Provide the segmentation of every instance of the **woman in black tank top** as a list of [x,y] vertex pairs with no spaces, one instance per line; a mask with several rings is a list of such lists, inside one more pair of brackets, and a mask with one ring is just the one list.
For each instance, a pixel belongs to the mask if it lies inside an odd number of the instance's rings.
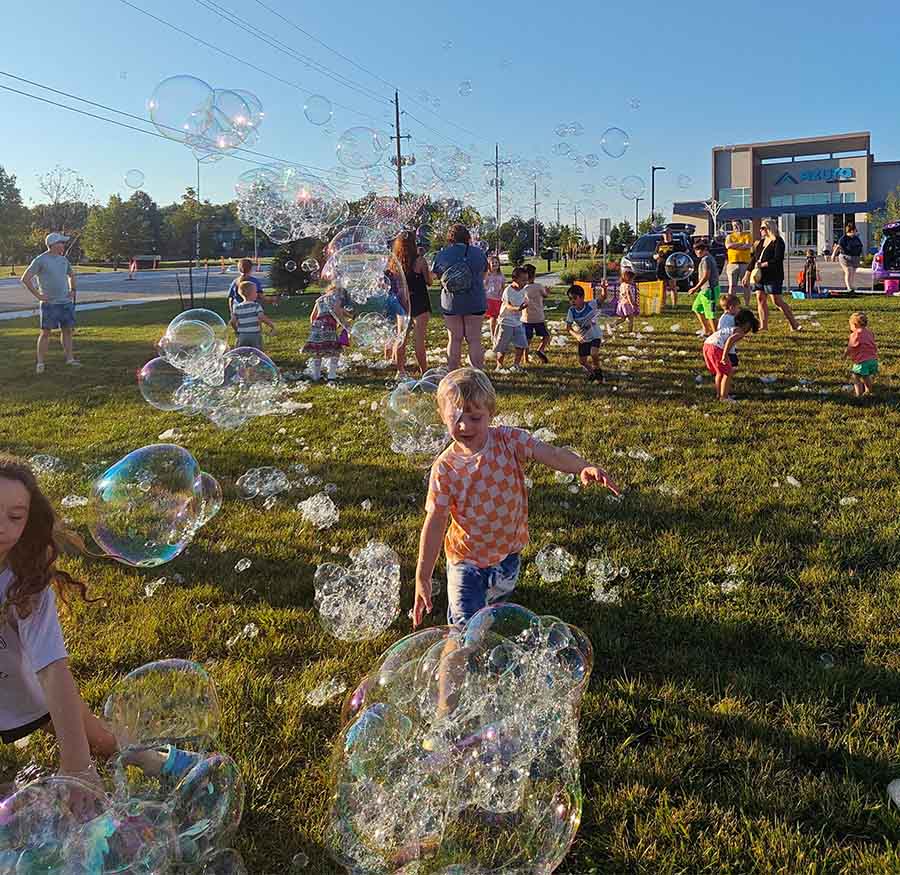
[[[415,231],[403,231],[396,238],[393,245],[393,256],[403,269],[409,293],[410,313],[414,338],[414,348],[416,360],[421,374],[427,370],[426,339],[428,322],[431,311],[431,303],[428,287],[432,281],[430,269],[424,257],[417,252]],[[399,361],[405,361],[406,347],[404,342],[399,352]]]

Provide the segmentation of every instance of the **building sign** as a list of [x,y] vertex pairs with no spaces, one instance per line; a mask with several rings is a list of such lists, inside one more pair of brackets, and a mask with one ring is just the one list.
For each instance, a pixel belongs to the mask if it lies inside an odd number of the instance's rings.
[[850,181],[856,178],[854,168],[839,168],[824,168],[802,171],[799,175],[799,179],[789,171],[784,173],[774,182],[776,186],[789,182],[795,185],[808,182],[835,182]]

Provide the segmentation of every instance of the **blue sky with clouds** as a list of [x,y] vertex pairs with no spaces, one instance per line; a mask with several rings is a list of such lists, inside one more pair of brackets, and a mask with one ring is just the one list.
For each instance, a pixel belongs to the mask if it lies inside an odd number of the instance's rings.
[[[657,177],[657,204],[670,213],[673,200],[708,197],[712,145],[871,129],[876,157],[900,159],[900,114],[897,110],[896,8],[884,0],[866,4],[817,3],[679,5],[669,2],[540,4],[526,0],[467,6],[415,3],[312,3],[271,0],[127,0],[83,0],[78,4],[51,1],[16,5],[15,42],[9,42],[0,69],[146,118],[146,101],[160,79],[177,74],[191,74],[218,88],[243,88],[258,94],[266,113],[257,150],[327,170],[336,165],[335,144],[342,131],[357,124],[390,128],[392,85],[400,87],[411,150],[421,157],[429,145],[460,145],[482,163],[498,141],[504,154],[548,160],[552,177],[540,183],[541,217],[554,218],[559,197],[565,213],[576,202],[617,218],[634,216],[634,206],[603,180],[635,175],[648,179],[652,162],[669,168]],[[76,169],[93,184],[100,201],[115,193],[130,194],[122,180],[129,168],[143,171],[146,191],[160,203],[172,202],[196,178],[195,160],[185,146],[114,127],[0,89],[0,107],[8,123],[0,150],[0,164],[16,175],[27,200],[40,198],[34,177],[58,163]],[[228,159],[203,168],[202,191],[215,201],[231,199],[236,177],[252,165]],[[553,155],[556,125],[579,121],[585,134],[567,141],[582,154],[599,154],[600,164],[576,174],[573,162]],[[336,105],[328,130],[308,123],[302,107],[310,94],[324,95]],[[632,145],[622,158],[609,158],[600,149],[600,134],[611,125],[627,130]],[[0,84],[94,110],[0,76]],[[227,18],[227,13],[254,24],[270,43]],[[188,32],[179,33],[132,7],[144,9]],[[225,55],[198,43],[197,36],[221,48]],[[460,96],[461,82],[471,81],[471,95]],[[274,39],[287,44],[287,53],[270,44]]]

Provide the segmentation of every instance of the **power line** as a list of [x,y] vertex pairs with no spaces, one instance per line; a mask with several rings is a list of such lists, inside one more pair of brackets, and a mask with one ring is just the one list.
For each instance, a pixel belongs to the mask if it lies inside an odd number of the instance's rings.
[[[1,89],[88,117],[170,142],[179,142],[154,130],[148,130],[59,102],[0,84]],[[232,152],[241,152],[281,164],[328,175],[330,171],[323,168],[303,164],[241,147],[237,147],[222,154],[226,157],[263,167],[264,162],[241,157]],[[13,75],[1,70],[0,75],[82,102],[94,107],[118,114],[145,124],[154,124],[147,120],[133,114],[111,107]],[[344,178],[356,182],[368,182],[365,178],[346,174]],[[178,129],[160,125],[168,130],[182,132]]]
[[331,46],[260,0],[254,0],[258,5],[265,9],[285,23],[359,70],[367,74],[383,84],[396,91],[400,91],[410,100],[436,116],[446,123],[458,129],[464,133],[477,139],[481,136],[473,132],[451,120],[439,115],[426,103],[411,95],[407,94],[394,83],[390,82],[371,70]]
[[371,89],[361,85],[302,54],[280,40],[275,36],[264,31],[245,19],[213,0],[194,0],[199,5],[228,22],[249,32],[268,45],[302,63],[308,68],[313,69],[340,85],[350,89],[368,98],[390,105],[390,101]]
[[[315,92],[305,88],[297,83],[283,78],[244,59],[236,57],[234,51],[230,51],[217,46],[162,18],[126,0],[118,0],[123,4],[185,36],[205,46],[226,57],[233,62],[237,61],[254,70],[263,74],[308,96],[312,96]],[[361,110],[333,101],[334,105],[377,123],[382,121]]]

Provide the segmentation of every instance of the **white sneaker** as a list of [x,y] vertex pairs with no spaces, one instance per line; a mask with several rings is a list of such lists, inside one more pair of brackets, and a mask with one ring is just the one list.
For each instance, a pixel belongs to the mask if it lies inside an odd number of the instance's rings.
[[66,365],[73,367],[82,367],[81,362],[73,358],[66,360]]
[[36,366],[35,370],[37,374],[41,374],[44,373],[45,369],[45,364],[42,362],[38,362]]

